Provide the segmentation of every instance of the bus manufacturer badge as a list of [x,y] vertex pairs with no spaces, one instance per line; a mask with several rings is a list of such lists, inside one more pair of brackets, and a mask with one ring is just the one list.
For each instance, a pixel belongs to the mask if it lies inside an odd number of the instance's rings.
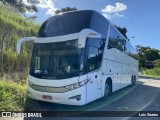
[[48,74],[48,72],[45,68],[44,74]]

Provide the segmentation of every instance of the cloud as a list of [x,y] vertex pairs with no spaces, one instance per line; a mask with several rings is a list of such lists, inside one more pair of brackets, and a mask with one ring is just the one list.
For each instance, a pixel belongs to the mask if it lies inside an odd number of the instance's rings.
[[115,13],[115,16],[119,17],[123,17],[124,15],[119,13]]
[[39,2],[38,7],[47,9],[47,10],[46,14],[53,15],[56,13],[54,12],[58,9],[55,7],[55,2],[54,4],[53,0],[40,0],[40,4]]
[[127,9],[127,6],[122,3],[117,2],[115,5],[116,6],[108,5],[103,9],[102,8],[102,12],[110,13],[114,13],[123,11]]
[[126,5],[122,3],[117,2],[115,5],[116,6],[108,5],[103,9],[102,10],[103,14],[106,18],[110,19],[115,16],[119,17],[123,17],[123,15],[119,13],[126,10],[127,10],[127,5]]
[[52,9],[48,9],[46,13],[46,14],[51,15],[55,15],[55,11],[58,9],[53,8]]
[[[37,0],[40,2],[37,4],[36,5],[38,8],[47,9],[47,10],[46,14],[53,15],[56,13],[54,12],[58,9],[55,7],[55,2],[54,4],[53,0]],[[32,5],[26,1],[28,0],[23,0],[23,2],[27,5]]]

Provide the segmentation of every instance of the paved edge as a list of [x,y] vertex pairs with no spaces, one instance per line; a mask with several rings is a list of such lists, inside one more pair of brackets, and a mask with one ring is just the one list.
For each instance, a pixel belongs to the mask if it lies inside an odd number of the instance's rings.
[[139,75],[139,78],[145,79],[149,79],[160,80],[160,78],[149,76],[143,76]]

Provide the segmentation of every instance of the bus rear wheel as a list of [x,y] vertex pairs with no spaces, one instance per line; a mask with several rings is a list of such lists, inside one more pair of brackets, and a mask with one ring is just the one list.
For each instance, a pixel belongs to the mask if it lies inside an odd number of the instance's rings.
[[133,77],[132,75],[131,82],[132,80],[131,85],[134,86],[136,85],[136,76],[134,75]]

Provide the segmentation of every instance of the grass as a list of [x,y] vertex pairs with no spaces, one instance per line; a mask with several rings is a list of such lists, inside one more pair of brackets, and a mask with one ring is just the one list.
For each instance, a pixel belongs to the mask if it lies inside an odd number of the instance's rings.
[[[22,50],[20,55],[17,54],[16,49],[17,41],[22,38],[25,37],[36,36],[38,35],[38,31],[40,27],[40,24],[36,23],[37,22],[33,20],[28,18],[23,17],[22,14],[16,11],[15,8],[5,5],[0,2],[0,43],[3,43],[3,45],[4,46],[0,45],[0,50],[1,52],[3,47],[3,51],[3,52],[0,58],[2,61],[2,55],[3,57],[3,62],[0,63],[0,66],[2,63],[2,67],[3,69],[2,74],[12,75],[13,74],[22,72],[25,74],[21,75],[26,77],[28,68],[30,61],[31,51],[33,46],[32,42],[27,42],[22,45]],[[19,80],[21,77],[20,75],[20,77],[18,76]]]
[[148,77],[159,78],[160,78],[160,76],[147,75],[146,74],[142,75],[142,76],[146,77],[144,76]]
[[33,100],[27,97],[27,86],[26,82],[23,81],[21,84],[21,82],[17,83],[12,81],[0,80],[0,111],[32,111],[36,110],[40,108],[39,102],[35,100]]
[[35,30],[35,34],[36,34],[39,27],[39,24],[34,24],[36,23],[32,20],[29,20],[24,18],[20,15],[21,14],[17,12],[14,8],[4,5],[1,3],[0,4],[0,19],[2,23],[3,21],[5,26],[6,24],[10,26],[11,28],[13,25],[14,29],[25,30],[31,31],[32,28],[33,30],[34,32]]
[[158,66],[157,68],[149,69],[145,69],[143,70],[144,74],[144,75],[154,77],[160,78],[160,68]]
[[24,109],[26,94],[26,85],[22,85],[21,83],[17,83],[10,81],[8,81],[0,80],[0,111],[15,111],[19,110],[20,111]]

